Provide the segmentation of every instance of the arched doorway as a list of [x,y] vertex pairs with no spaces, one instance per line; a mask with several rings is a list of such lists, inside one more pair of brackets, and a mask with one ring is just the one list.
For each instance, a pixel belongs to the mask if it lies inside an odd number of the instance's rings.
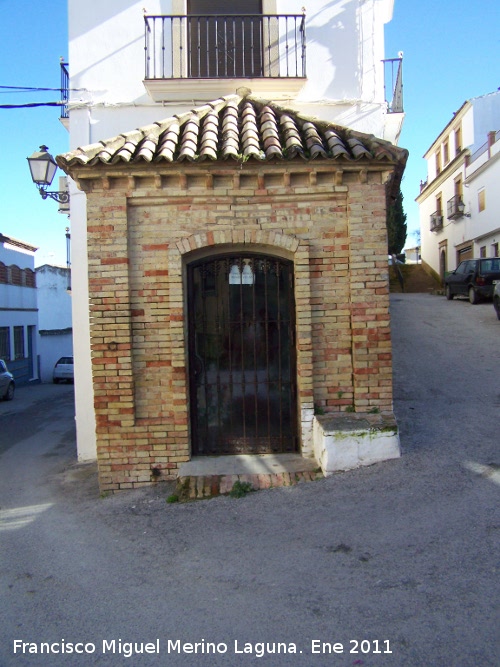
[[447,268],[446,250],[445,248],[441,248],[440,253],[440,274],[441,284],[444,284],[444,280],[446,276]]
[[255,253],[230,253],[193,262],[188,265],[188,329],[192,454],[199,455],[278,453],[298,451],[296,389],[295,325],[293,276],[293,262],[277,257]]

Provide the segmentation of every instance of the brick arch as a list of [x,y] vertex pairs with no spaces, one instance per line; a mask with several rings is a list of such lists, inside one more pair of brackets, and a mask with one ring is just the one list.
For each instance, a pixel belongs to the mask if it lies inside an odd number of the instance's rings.
[[297,253],[302,242],[297,238],[293,236],[282,234],[278,232],[263,230],[223,230],[225,231],[204,232],[196,233],[182,239],[177,242],[177,247],[182,256],[197,250],[208,249],[221,245],[227,246],[241,245],[251,245],[256,246],[263,245],[278,248],[282,251],[293,254]]
[[294,236],[266,230],[225,230],[195,233],[176,242],[181,261],[185,265],[193,260],[213,253],[226,252],[229,248],[233,249],[262,250],[267,253],[289,258],[294,262],[296,325],[297,384],[299,404],[299,419],[301,434],[301,449],[304,456],[313,456],[312,425],[314,415],[312,364],[312,323],[309,248],[308,243]]

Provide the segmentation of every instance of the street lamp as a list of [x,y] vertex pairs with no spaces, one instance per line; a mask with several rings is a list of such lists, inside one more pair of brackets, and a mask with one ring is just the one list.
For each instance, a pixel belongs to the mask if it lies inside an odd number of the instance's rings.
[[465,213],[465,205],[463,201],[461,200],[459,200],[457,208],[460,215],[467,217],[471,217],[471,214],[469,213]]
[[32,179],[39,191],[43,199],[49,197],[61,204],[69,203],[69,193],[66,191],[48,191],[47,189],[51,184],[57,169],[57,165],[53,157],[48,152],[47,146],[41,145],[39,151],[35,151],[31,156],[27,158],[31,174]]

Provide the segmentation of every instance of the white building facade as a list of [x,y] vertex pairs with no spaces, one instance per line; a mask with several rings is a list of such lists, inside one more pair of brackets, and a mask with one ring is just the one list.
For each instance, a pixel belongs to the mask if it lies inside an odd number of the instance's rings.
[[421,191],[417,199],[420,211],[422,260],[442,281],[447,272],[454,270],[462,260],[478,257],[495,257],[499,255],[500,230],[499,218],[500,206],[500,192],[498,186],[500,174],[500,91],[466,101],[433,143],[424,156],[427,161],[427,181],[421,185]]
[[40,361],[40,378],[42,382],[52,382],[54,365],[61,356],[72,356],[73,352],[71,311],[71,277],[69,268],[50,265],[43,265],[36,268],[36,277],[38,297],[39,318],[38,329],[38,350]]
[[37,295],[34,265],[34,255],[37,248],[20,240],[0,234],[0,358],[5,360],[18,386],[38,380],[37,355],[37,338],[38,318]]
[[[404,116],[402,102],[401,57],[384,63],[384,25],[392,19],[393,0],[311,0],[304,15],[300,0],[219,1],[207,3],[182,0],[152,0],[145,11],[143,2],[109,0],[105,2],[69,0],[69,81],[68,124],[70,150],[96,143],[101,140],[179,114],[224,95],[252,93],[307,115],[316,117],[397,143]],[[90,342],[86,212],[86,195],[71,185],[72,296],[77,440],[79,461],[96,459],[95,423]],[[200,14],[207,4],[218,15],[257,14],[263,42],[259,77],[247,70],[245,57],[233,70],[227,68],[232,53],[228,42],[224,46],[224,55],[215,56],[214,75],[207,75],[205,56],[198,60],[189,54],[189,44],[196,43],[201,52],[213,50],[186,20],[190,15]],[[254,49],[252,28],[248,28],[248,51]],[[280,19],[266,20],[272,15]]]

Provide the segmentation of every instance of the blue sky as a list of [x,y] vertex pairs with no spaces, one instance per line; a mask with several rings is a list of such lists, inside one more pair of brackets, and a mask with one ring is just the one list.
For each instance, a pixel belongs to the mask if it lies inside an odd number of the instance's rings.
[[[500,3],[496,0],[484,0],[480,3],[463,0],[395,0],[393,21],[386,26],[386,58],[396,57],[399,51],[404,51],[404,99],[406,116],[400,144],[411,152],[403,183],[404,206],[408,217],[408,229],[410,233],[418,228],[418,208],[414,200],[419,192],[419,184],[426,176],[426,166],[422,156],[437,135],[466,99],[489,93],[500,87],[500,40],[497,32],[500,21]],[[29,109],[0,109],[0,123],[2,142],[2,169],[0,175],[0,232],[15,237],[39,247],[35,261],[36,265],[66,262],[65,229],[70,220],[57,212],[57,204],[51,200],[43,201],[31,181],[26,158],[43,143],[53,155],[68,150],[68,133],[59,121],[59,110],[49,106]],[[67,57],[67,0],[0,0],[0,86],[59,87],[59,57]],[[15,104],[56,101],[60,98],[57,92],[21,93],[5,92],[0,88],[0,104]],[[408,236],[407,247],[415,243],[415,237]],[[57,189],[56,178],[51,189]]]
[[[436,137],[466,100],[492,92],[500,87],[500,2],[496,0],[483,0],[479,2],[464,0],[395,0],[393,19],[386,27],[386,57],[397,57],[399,50],[404,52],[403,69],[405,120],[399,144],[411,152],[403,180],[402,189],[409,233],[419,227],[418,206],[414,200],[420,192],[420,181],[426,179],[426,163],[423,156]],[[415,243],[415,237],[408,236],[406,248]]]

